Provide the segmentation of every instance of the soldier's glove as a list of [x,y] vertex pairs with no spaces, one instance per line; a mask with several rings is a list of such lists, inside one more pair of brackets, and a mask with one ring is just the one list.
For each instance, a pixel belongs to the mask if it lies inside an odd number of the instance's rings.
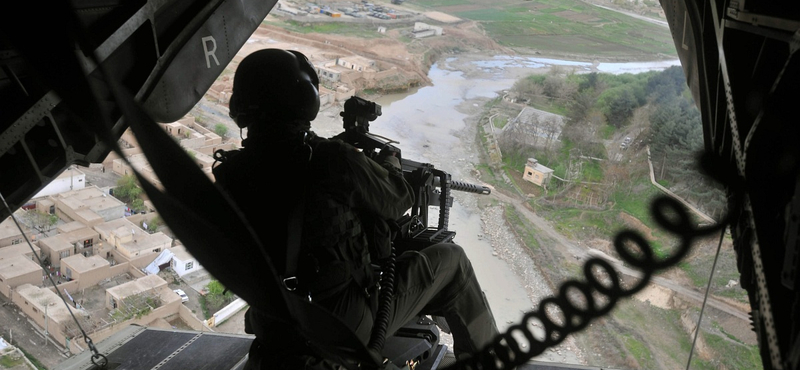
[[391,146],[386,146],[380,151],[377,158],[377,162],[381,164],[387,163],[398,170],[401,169],[400,162],[400,152],[398,149]]

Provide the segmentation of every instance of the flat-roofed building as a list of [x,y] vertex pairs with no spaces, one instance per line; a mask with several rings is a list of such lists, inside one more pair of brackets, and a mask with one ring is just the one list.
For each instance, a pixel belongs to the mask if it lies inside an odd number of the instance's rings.
[[67,222],[63,223],[56,228],[56,229],[59,234],[63,234],[70,233],[74,231],[82,229],[87,227],[86,225],[78,221],[73,221],[71,222]]
[[5,258],[17,255],[21,255],[24,256],[32,261],[36,262],[37,260],[33,253],[40,255],[41,251],[39,247],[35,245],[30,245],[26,244],[19,244],[7,247],[0,248],[0,258]]
[[354,56],[342,57],[336,59],[336,65],[349,69],[357,71],[372,71],[374,72],[378,70],[377,66],[375,61],[361,56],[353,55]]
[[[161,124],[165,131],[178,141],[180,145],[186,149],[208,177],[213,181],[214,179],[211,167],[214,163],[213,154],[219,149],[228,150],[237,149],[233,141],[229,140],[225,143],[220,135],[196,122],[194,117],[185,117],[176,122]],[[118,158],[112,161],[112,170],[122,176],[133,174],[133,168],[148,181],[158,188],[164,188],[144,154],[138,153],[129,155],[126,159]]]
[[39,265],[26,256],[21,254],[0,257],[0,293],[7,297],[11,298],[11,291],[16,287],[27,284],[38,285],[42,282],[43,271]]
[[172,269],[181,277],[187,274],[204,269],[197,260],[187,251],[185,247],[181,245],[182,246],[177,246],[170,249],[173,254],[171,265]]
[[32,197],[34,198],[38,198],[78,189],[82,189],[86,187],[86,174],[73,166],[71,166],[54,179],[49,182],[45,187]]
[[9,217],[2,222],[0,222],[0,248],[1,248],[13,245],[22,244],[25,242],[25,238],[23,234],[19,229],[15,222]]
[[45,263],[54,267],[59,267],[62,259],[74,255],[76,251],[77,247],[61,234],[39,240],[39,246],[42,252],[43,259]]
[[523,175],[523,179],[545,188],[549,182],[554,170],[542,165],[534,158],[528,158]]
[[73,255],[80,254],[88,257],[97,253],[96,249],[100,248],[102,245],[99,233],[93,229],[85,226],[79,222],[75,221],[61,226],[57,229],[59,234],[51,237],[40,239],[38,243],[43,253],[47,263],[55,267],[59,267],[62,259]]
[[50,198],[54,203],[56,211],[56,215],[61,219],[67,222],[74,221],[78,221],[87,226],[93,226],[103,222],[124,217],[124,213],[127,207],[124,203],[113,197],[107,194],[95,186],[82,189],[65,192],[51,196]]
[[194,148],[203,146],[206,141],[206,137],[192,128],[179,121],[170,123],[162,124],[162,126],[167,133],[179,140],[181,146],[188,148]]
[[48,214],[56,214],[55,205],[55,204],[51,199],[47,198],[44,198],[37,200],[35,204],[36,206],[36,210],[43,213]]
[[[36,286],[29,284],[25,284],[16,288],[12,302],[41,328],[45,328],[48,334],[57,342],[63,346],[66,345],[68,338],[77,334],[72,332],[75,328],[70,312],[58,295],[49,289]],[[72,313],[79,319],[88,317],[88,314],[83,310],[71,306]],[[69,335],[66,331],[70,331]]]
[[64,232],[60,234],[63,239],[75,246],[73,254],[81,254],[87,257],[96,254],[96,249],[99,249],[102,245],[99,233],[92,228],[88,227],[76,222],[71,225],[72,227],[63,229]]
[[442,27],[430,25],[422,22],[415,22],[413,32],[415,38],[419,38],[431,36],[441,36],[444,32]]
[[117,219],[95,226],[94,229],[99,232],[101,238],[105,243],[103,249],[107,254],[107,256],[113,255],[117,262],[129,262],[134,266],[138,268],[143,268],[155,259],[160,252],[172,246],[172,239],[161,232],[150,234],[142,229],[137,225],[126,219]]
[[141,294],[151,294],[160,298],[164,304],[170,303],[176,301],[180,301],[180,297],[167,287],[167,282],[157,275],[148,275],[126,283],[110,288],[106,290],[106,298],[105,302],[106,308],[113,310],[123,305],[126,298],[132,297]]
[[62,259],[60,269],[61,275],[70,280],[76,280],[78,283],[78,289],[84,289],[95,285],[110,276],[110,263],[102,257],[96,255],[94,256],[86,257],[80,254],[78,254]]
[[326,65],[315,65],[315,68],[320,79],[331,83],[335,83],[340,81],[341,77],[341,71],[337,70]]

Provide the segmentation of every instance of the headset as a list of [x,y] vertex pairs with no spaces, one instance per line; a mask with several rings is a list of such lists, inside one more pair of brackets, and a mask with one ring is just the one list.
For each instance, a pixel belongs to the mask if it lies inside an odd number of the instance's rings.
[[263,49],[246,56],[239,65],[234,79],[233,92],[229,105],[230,111],[229,115],[241,129],[257,123],[273,120],[289,121],[294,120],[312,121],[317,115],[320,107],[319,94],[319,79],[315,69],[306,56],[299,51],[278,49]]

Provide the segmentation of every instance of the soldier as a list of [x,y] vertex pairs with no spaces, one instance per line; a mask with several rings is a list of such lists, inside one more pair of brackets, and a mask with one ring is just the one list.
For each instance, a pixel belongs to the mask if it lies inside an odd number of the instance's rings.
[[[370,338],[376,313],[377,279],[373,266],[379,256],[385,256],[390,242],[388,223],[401,217],[414,202],[412,188],[404,178],[396,154],[384,149],[374,161],[352,146],[339,140],[316,137],[309,125],[319,111],[318,77],[313,66],[302,53],[290,50],[266,49],[254,52],[241,61],[235,76],[229,114],[240,128],[248,128],[242,150],[225,152],[216,156],[222,163],[214,168],[216,181],[239,207],[262,241],[270,241],[268,252],[286,289],[325,308],[340,319],[366,344]],[[418,314],[435,314],[446,318],[453,332],[455,354],[459,356],[478,351],[498,334],[493,316],[463,249],[456,244],[438,244],[419,251],[408,251],[397,257],[392,311],[387,330],[389,336]],[[270,332],[269,308],[253,307],[247,314],[246,330],[257,335],[250,353],[249,369],[273,367],[288,355],[314,355]],[[240,289],[259,289],[262,284],[256,282]]]

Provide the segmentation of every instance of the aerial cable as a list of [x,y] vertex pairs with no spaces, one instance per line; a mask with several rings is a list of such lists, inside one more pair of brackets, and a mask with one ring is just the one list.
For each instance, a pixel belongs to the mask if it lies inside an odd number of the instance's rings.
[[[483,349],[469,358],[459,360],[445,369],[467,369],[472,370],[509,369],[523,364],[546,350],[559,344],[569,335],[585,329],[592,320],[608,314],[620,299],[630,297],[647,287],[654,273],[674,266],[688,254],[695,240],[720,230],[724,232],[729,222],[729,216],[714,225],[699,227],[694,225],[688,212],[678,201],[666,196],[662,196],[653,200],[650,207],[650,213],[657,224],[680,240],[677,250],[667,258],[658,258],[653,247],[639,232],[632,230],[622,230],[614,238],[614,248],[625,263],[640,271],[642,275],[632,287],[623,286],[620,273],[606,260],[592,257],[583,264],[584,280],[571,279],[562,283],[556,295],[541,300],[536,310],[526,313],[520,323],[513,325]],[[544,335],[536,335],[531,328],[534,324],[540,324],[544,331]],[[563,320],[553,319],[559,316],[550,311],[559,313]]]
[[[5,198],[0,191],[0,200],[5,208],[9,211],[11,218],[24,238],[31,251],[36,258],[41,268],[54,288],[55,292],[62,301],[68,310],[72,319],[75,323],[83,336],[86,343],[92,353],[91,359],[92,363],[101,368],[105,368],[108,363],[107,357],[99,352],[90,337],[85,331],[76,317],[72,309],[58,288],[54,280],[45,267],[42,259],[33,247],[32,243],[16,218],[13,212],[7,203]],[[43,329],[47,332],[47,327]]]
[[704,310],[706,306],[709,293],[711,288],[711,284],[713,280],[714,273],[716,266],[721,250],[722,243],[724,239],[725,232],[727,228],[723,228],[721,232],[720,238],[709,278],[701,308],[692,344],[687,362],[686,369],[689,370],[693,354],[699,334],[701,327],[702,318],[704,314]]

